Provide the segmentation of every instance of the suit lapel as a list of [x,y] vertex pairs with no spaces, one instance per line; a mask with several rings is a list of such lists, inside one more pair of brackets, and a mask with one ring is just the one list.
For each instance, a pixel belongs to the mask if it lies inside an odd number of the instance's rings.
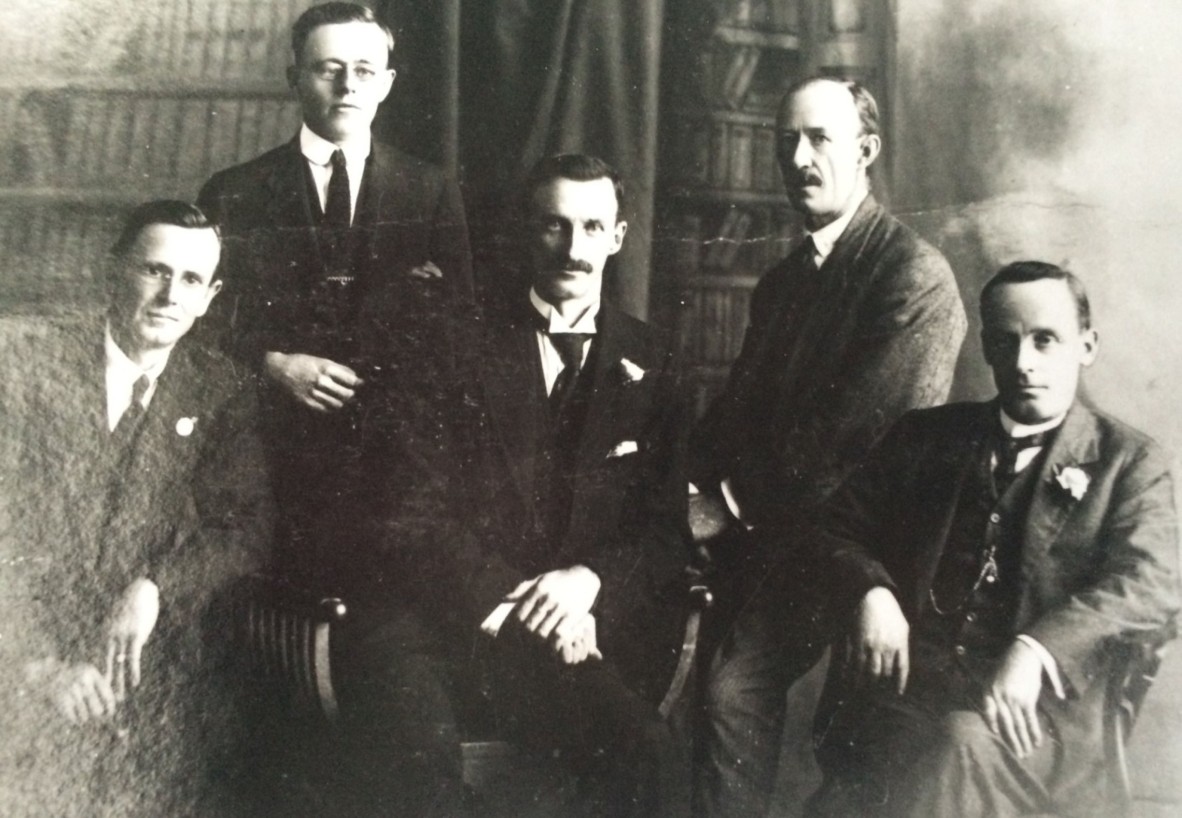
[[1099,460],[1099,449],[1095,414],[1077,402],[1069,411],[1040,468],[1034,489],[1024,531],[1023,562],[1028,565],[1037,565],[1059,535],[1071,511],[1078,503],[1057,481],[1057,475],[1063,468],[1076,468],[1088,474],[1090,465]]
[[[622,415],[618,408],[625,382],[617,370],[620,360],[626,356],[629,345],[625,328],[619,313],[606,304],[602,304],[597,331],[595,361],[593,387],[581,436],[577,461],[579,474],[584,474],[607,456],[614,444],[615,423]],[[576,483],[576,499],[579,493]]]
[[[973,481],[974,473],[981,469],[985,456],[984,448],[988,445],[991,419],[996,410],[996,402],[981,404],[966,426],[952,430],[946,439],[947,450],[938,454],[938,463],[946,464],[939,474],[925,475],[924,481],[932,493],[925,499],[930,507],[943,510],[934,520],[931,536],[919,538],[926,545],[915,554],[914,570],[921,581],[917,584],[916,610],[922,610],[927,602],[927,594],[933,583],[947,544],[952,525],[961,503],[965,501],[964,491]],[[988,472],[984,484],[988,485]]]

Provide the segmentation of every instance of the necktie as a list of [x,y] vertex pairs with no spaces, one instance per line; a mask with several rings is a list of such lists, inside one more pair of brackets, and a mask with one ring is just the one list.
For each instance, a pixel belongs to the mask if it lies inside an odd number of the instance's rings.
[[324,221],[326,225],[333,227],[346,228],[351,225],[351,198],[348,172],[343,151],[338,148],[332,155],[331,159],[332,171],[328,186],[324,214]]
[[557,350],[565,366],[555,379],[549,398],[549,403],[552,415],[557,416],[574,388],[582,363],[584,343],[593,336],[587,333],[548,333],[548,338]]
[[133,384],[130,404],[121,417],[112,433],[112,440],[121,445],[127,445],[133,437],[146,410],[143,404],[144,397],[151,384],[150,380],[147,375],[141,375]]
[[816,260],[816,245],[813,237],[810,235],[806,237],[798,251],[800,255],[796,268],[801,276],[806,276],[815,277],[819,270]]
[[997,464],[994,474],[995,483],[1000,495],[1004,492],[1018,475],[1017,460],[1020,452],[1034,448],[1042,448],[1047,444],[1050,432],[1043,432],[1021,437],[1013,437],[1003,432],[1000,436],[996,448]]

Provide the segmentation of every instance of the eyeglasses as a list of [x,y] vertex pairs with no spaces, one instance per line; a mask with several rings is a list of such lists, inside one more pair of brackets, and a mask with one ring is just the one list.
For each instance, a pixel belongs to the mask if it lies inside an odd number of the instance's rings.
[[363,84],[371,82],[391,69],[377,69],[365,64],[349,66],[333,62],[323,62],[310,66],[301,66],[301,70],[308,73],[317,79],[328,82],[336,82],[350,74],[356,81]]

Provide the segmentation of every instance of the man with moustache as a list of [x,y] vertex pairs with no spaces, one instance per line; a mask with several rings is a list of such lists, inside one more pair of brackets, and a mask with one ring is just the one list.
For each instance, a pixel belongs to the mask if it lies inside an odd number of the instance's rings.
[[436,168],[371,138],[371,124],[396,75],[388,65],[394,37],[367,6],[332,1],[307,9],[292,27],[293,62],[286,77],[301,107],[304,122],[294,140],[246,163],[215,174],[202,189],[198,201],[222,227],[226,244],[224,266],[230,303],[219,315],[230,351],[261,377],[269,454],[292,553],[283,556],[283,568],[317,588],[344,593],[341,560],[358,492],[365,481],[362,455],[381,433],[372,420],[383,412],[384,390],[424,388],[435,359],[447,352],[443,323],[473,298],[467,230],[458,188]]
[[5,363],[3,409],[4,477],[10,524],[0,534],[4,600],[0,698],[8,740],[0,762],[0,801],[9,815],[217,815],[230,806],[227,775],[233,771],[241,718],[228,697],[224,611],[216,602],[233,580],[261,567],[267,555],[273,513],[251,389],[244,388],[228,359],[185,338],[223,286],[216,274],[220,248],[217,230],[196,207],[178,201],[155,201],[132,211],[104,266],[109,300],[106,314],[50,325],[21,340]]
[[656,709],[677,661],[684,614],[683,570],[688,560],[684,461],[687,409],[673,364],[670,338],[607,304],[601,296],[605,265],[626,237],[624,189],[614,169],[590,155],[559,155],[541,160],[525,180],[521,230],[528,280],[508,279],[500,303],[489,310],[473,349],[462,399],[451,401],[450,417],[465,406],[474,411],[462,445],[449,448],[463,463],[462,487],[455,479],[444,493],[451,510],[432,505],[422,492],[440,473],[409,476],[441,449],[435,434],[422,435],[420,455],[403,456],[414,436],[400,435],[403,466],[384,470],[390,500],[382,504],[384,536],[378,537],[370,576],[379,594],[365,625],[360,612],[347,649],[362,670],[351,684],[378,741],[385,734],[403,772],[388,800],[409,814],[451,814],[440,793],[454,793],[459,781],[457,716],[463,679],[480,679],[501,737],[556,758],[579,775],[579,796],[588,814],[654,816],[674,809],[669,776],[677,748]]
[[817,507],[834,491],[896,418],[909,409],[937,404],[947,397],[967,323],[952,272],[941,254],[889,215],[872,196],[867,172],[881,151],[876,102],[866,89],[853,82],[814,77],[795,86],[785,95],[777,122],[779,164],[790,202],[803,217],[807,236],[787,258],[763,276],[751,298],[750,326],[725,388],[697,428],[691,442],[692,500],[696,537],[714,536],[709,546],[719,607],[709,656],[695,761],[695,805],[699,815],[763,815],[775,780],[788,687],[816,661],[820,645],[806,625],[813,615],[806,604],[798,536]]
[[818,755],[827,779],[811,805],[815,815],[966,816],[1029,814],[1114,815],[1103,742],[1108,683],[1125,642],[1156,639],[1179,609],[1177,523],[1169,456],[1151,439],[1078,400],[1079,376],[1096,359],[1098,339],[1083,284],[1069,272],[1042,262],[1019,262],[1004,267],[981,292],[982,342],[999,393],[995,401],[951,405],[908,413],[826,507],[813,543],[818,555],[817,574],[847,636],[843,674],[834,666],[818,720]]

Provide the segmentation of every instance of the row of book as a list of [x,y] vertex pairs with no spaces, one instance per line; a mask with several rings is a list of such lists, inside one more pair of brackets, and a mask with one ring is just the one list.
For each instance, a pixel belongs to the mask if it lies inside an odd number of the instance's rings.
[[729,121],[721,118],[709,121],[706,126],[686,127],[678,136],[683,142],[679,166],[670,169],[673,176],[686,184],[724,190],[769,193],[780,193],[783,189],[776,156],[776,138],[774,126]]
[[[132,19],[98,9],[72,8],[73,2],[47,9],[30,22],[44,27],[38,34],[19,28],[0,36],[7,52],[6,61],[18,75],[26,66],[44,77],[44,69],[62,65],[74,76],[80,63],[102,73],[177,77],[187,79],[246,78],[282,83],[285,68],[291,63],[290,27],[295,18],[318,0],[146,0],[137,4]],[[88,22],[94,31],[83,31],[87,13],[96,19]]]
[[665,262],[661,265],[678,279],[683,281],[701,271],[714,273],[726,271],[758,275],[786,256],[798,237],[799,229],[795,219],[785,218],[764,208],[750,208],[728,207],[720,219],[707,217],[699,213],[685,213],[672,217],[664,217],[658,226],[657,257]]
[[724,25],[728,25],[778,31],[795,31],[799,28],[801,0],[729,0],[721,19]]
[[140,95],[121,92],[63,92],[42,95],[18,104],[16,117],[23,125],[12,137],[26,156],[29,166],[22,171],[23,177],[14,181],[69,187],[85,187],[97,184],[136,185],[145,182],[192,184],[223,168],[241,162],[292,138],[299,127],[299,108],[289,99],[258,97],[223,98]]
[[689,365],[725,365],[733,361],[739,354],[747,325],[750,300],[750,289],[731,286],[716,288],[701,288],[688,291],[684,297],[679,326],[680,354]]
[[[0,207],[0,289],[12,296],[22,292],[29,297],[39,294],[50,295],[63,286],[74,288],[95,281],[98,271],[97,264],[115,237],[120,220],[126,215],[121,208],[54,205],[24,206],[9,202]],[[64,301],[70,299],[59,292]]]

